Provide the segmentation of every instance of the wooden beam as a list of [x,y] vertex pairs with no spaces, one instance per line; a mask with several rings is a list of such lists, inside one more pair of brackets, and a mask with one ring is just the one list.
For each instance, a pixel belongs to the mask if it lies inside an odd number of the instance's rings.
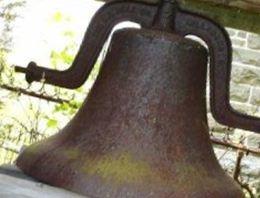
[[[220,4],[221,3],[213,3],[213,0],[204,0],[203,1],[197,0],[183,0],[181,4],[182,8],[197,13],[204,15],[214,20],[224,26],[227,27],[238,29],[250,32],[252,32],[260,34],[260,7],[257,13],[256,11],[256,7],[253,7],[255,8],[250,10],[248,9],[244,9],[234,6],[225,5],[224,3]],[[215,1],[220,1],[218,0],[214,0]]]
[[[206,16],[226,27],[228,27],[256,33],[260,34],[260,0],[179,0],[182,9],[188,10],[192,12],[198,13]],[[139,1],[154,4],[158,4],[159,0],[136,0]],[[112,0],[98,0],[107,2]]]

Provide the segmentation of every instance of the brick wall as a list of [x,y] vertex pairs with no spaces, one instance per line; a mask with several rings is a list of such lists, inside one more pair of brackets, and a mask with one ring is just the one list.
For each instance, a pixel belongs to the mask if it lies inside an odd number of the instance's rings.
[[229,30],[231,36],[233,48],[233,66],[232,75],[231,94],[231,98],[235,106],[237,105],[243,109],[248,110],[250,114],[260,114],[259,108],[260,104],[260,36],[258,35],[248,33],[234,30]]
[[[232,71],[230,92],[231,102],[232,105],[235,109],[247,114],[256,116],[260,117],[260,35],[245,32],[232,29],[227,29],[229,33],[230,37],[232,41],[233,51],[233,58]],[[243,131],[238,129],[229,129],[216,123],[209,113],[209,123],[212,131],[220,134],[228,130],[230,135],[234,138],[235,141],[243,136],[245,140],[244,142],[249,146],[252,146],[256,148],[260,148],[260,135],[248,132]]]
[[[230,91],[231,103],[235,109],[247,114],[260,117],[260,35],[258,35],[232,29],[227,29],[231,38],[233,47],[233,59]],[[218,124],[212,117],[210,113],[208,113],[209,123],[212,133],[213,131],[214,136],[223,137],[229,134],[229,138],[236,142],[240,142],[242,140],[243,144],[252,148],[260,148],[260,134],[258,134],[238,129],[231,129],[225,126]],[[247,178],[249,186],[256,197],[260,197],[260,160],[259,156],[249,155],[251,156],[244,157],[242,163],[242,168],[241,172],[244,178]],[[231,152],[230,155],[225,159],[220,160],[220,162],[224,168],[233,170],[236,158],[236,152]],[[223,157],[225,152],[216,153],[218,157]]]

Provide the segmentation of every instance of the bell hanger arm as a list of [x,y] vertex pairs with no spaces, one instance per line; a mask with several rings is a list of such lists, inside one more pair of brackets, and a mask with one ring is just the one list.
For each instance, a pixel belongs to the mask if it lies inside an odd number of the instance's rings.
[[117,1],[115,2],[107,3],[102,7],[98,11],[94,16],[84,36],[84,38],[77,54],[71,66],[66,70],[61,71],[38,66],[36,63],[32,62],[29,63],[27,68],[16,66],[15,69],[18,72],[25,73],[27,82],[31,83],[34,81],[39,81],[43,79],[45,83],[55,85],[61,87],[72,89],[78,88],[85,82],[89,75],[93,67],[96,62],[105,42],[109,36],[114,26],[121,22],[125,21],[129,21],[139,23],[143,27],[147,27],[151,25],[153,19],[156,12],[158,8],[156,6],[147,4],[128,1]]
[[219,25],[213,21],[202,16],[192,13],[184,11],[179,11],[181,12],[177,12],[175,20],[175,31],[183,35],[183,36],[190,35],[194,35],[199,37],[206,42],[207,46],[208,44],[210,59],[210,103],[211,111],[215,119],[220,123],[231,127],[238,128],[255,132],[260,133],[260,118],[255,117],[246,115],[236,111],[233,109],[230,103],[230,80],[232,64],[232,49],[231,42],[227,33],[224,28]]

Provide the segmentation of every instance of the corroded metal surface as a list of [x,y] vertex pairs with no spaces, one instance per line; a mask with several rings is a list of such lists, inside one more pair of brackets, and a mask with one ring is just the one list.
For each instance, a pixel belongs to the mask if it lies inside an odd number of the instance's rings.
[[179,34],[186,35],[195,35],[199,37],[204,40],[209,48],[210,62],[210,103],[211,111],[215,119],[220,123],[231,127],[254,131],[255,132],[260,133],[260,118],[249,116],[236,111],[231,107],[230,102],[230,83],[232,55],[231,43],[229,39],[228,35],[224,29],[217,24],[212,21],[201,16],[195,14],[191,15],[183,13],[177,13],[176,20],[176,30]]
[[[38,81],[44,76],[46,83],[69,88],[75,88],[82,85],[87,78],[100,52],[105,41],[115,25],[123,21],[131,21],[140,23],[143,28],[153,26],[154,19],[158,10],[158,6],[148,5],[141,3],[130,2],[126,1],[122,2],[117,2],[109,3],[100,9],[94,17],[87,31],[79,51],[72,65],[68,70],[60,71],[39,67],[34,63],[30,63],[26,71],[18,67],[17,70],[26,73],[27,82]],[[254,131],[260,133],[260,119],[250,116],[248,116],[236,111],[231,107],[229,97],[229,86],[231,69],[232,53],[231,44],[228,36],[225,30],[213,21],[199,15],[178,9],[174,23],[174,31],[184,36],[189,34],[198,36],[206,42],[210,50],[210,61],[211,105],[211,109],[214,116],[217,121],[222,124],[237,128]]]
[[85,82],[93,67],[104,44],[112,30],[114,26],[121,22],[126,21],[130,21],[138,23],[143,27],[151,26],[153,20],[158,8],[155,6],[143,4],[132,2],[117,2],[104,5],[95,15],[92,20],[87,30],[79,50],[78,54],[77,54],[73,63],[70,68],[64,71],[59,71],[42,67],[37,66],[34,62],[29,63],[28,67],[26,69],[24,68],[16,67],[16,71],[26,73],[26,80],[30,83],[34,81],[40,81],[44,77],[46,83],[63,87],[70,88],[76,88],[80,86]]
[[[226,175],[217,162],[210,144],[206,114],[206,100],[205,95],[207,64],[207,52],[201,45],[183,37],[192,34],[200,37],[208,44],[210,59],[211,107],[213,114],[218,121],[230,126],[259,131],[259,119],[239,114],[230,108],[229,99],[229,87],[231,64],[231,47],[229,39],[224,29],[217,24],[204,17],[178,9],[174,0],[165,0],[159,8],[150,5],[125,2],[119,2],[106,5],[95,16],[88,30],[80,50],[71,68],[64,72],[49,70],[37,67],[33,62],[25,72],[30,81],[37,80],[44,73],[47,83],[73,88],[82,84],[87,77],[106,39],[114,25],[121,21],[130,20],[142,23],[142,29],[124,29],[114,33],[108,52],[97,80],[83,106],[66,127],[57,134],[42,142],[33,145],[24,151],[18,159],[17,164],[26,173],[44,182],[71,190],[91,197],[136,198],[180,198],[184,197],[191,198],[209,197],[214,198],[239,198],[244,196],[238,186]],[[85,57],[86,52],[91,53]]]
[[158,31],[126,29],[114,33],[110,48],[97,80],[87,100],[72,121],[59,133],[44,142],[33,145],[24,151],[17,161],[18,166],[22,168],[24,172],[44,182],[80,193],[90,197],[133,198],[184,198],[199,198],[203,197],[218,198],[238,198],[243,196],[238,186],[224,172],[219,165],[214,155],[209,139],[206,115],[206,103],[205,98],[207,54],[205,49],[200,45],[192,41],[173,34]]

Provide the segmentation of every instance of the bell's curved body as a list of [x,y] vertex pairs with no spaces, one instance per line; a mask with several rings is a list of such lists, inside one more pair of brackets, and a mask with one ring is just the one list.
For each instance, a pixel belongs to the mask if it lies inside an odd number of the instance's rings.
[[26,173],[43,182],[71,190],[93,198],[205,198],[242,198],[243,194],[237,184],[224,173],[216,159],[209,139],[206,109],[206,95],[207,51],[200,44],[173,34],[151,30],[123,29],[114,33],[111,44],[99,75],[89,95],[80,110],[67,126],[56,135],[29,147],[20,155],[17,161],[18,166]]

